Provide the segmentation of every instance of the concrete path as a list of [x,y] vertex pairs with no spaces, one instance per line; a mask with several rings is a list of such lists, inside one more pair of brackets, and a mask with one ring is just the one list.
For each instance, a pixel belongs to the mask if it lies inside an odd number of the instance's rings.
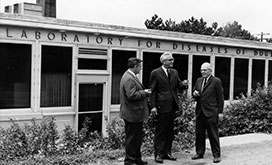
[[[257,133],[255,134],[249,134],[234,136],[224,137],[220,138],[221,150],[221,155],[222,161],[217,165],[272,165],[272,134]],[[206,148],[206,152],[203,159],[195,160],[191,160],[191,156],[195,154],[194,149],[184,152],[177,153],[173,154],[179,159],[176,161],[172,161],[164,160],[163,165],[207,165],[214,164],[209,142],[207,140]],[[149,165],[156,165],[153,157],[148,157],[143,159],[147,161]],[[125,162],[116,162],[111,165],[123,165]]]

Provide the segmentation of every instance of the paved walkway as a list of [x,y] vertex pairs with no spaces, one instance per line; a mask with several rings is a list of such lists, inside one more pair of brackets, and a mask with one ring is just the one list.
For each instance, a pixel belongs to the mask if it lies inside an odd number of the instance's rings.
[[[222,161],[217,165],[272,165],[272,134],[255,133],[257,134],[249,134],[234,136],[220,138],[221,150],[221,155]],[[207,165],[214,164],[209,142],[207,141],[206,147],[206,152],[203,159],[195,160],[191,160],[191,157],[194,153],[194,149],[185,152],[173,154],[178,157],[178,161],[171,161],[165,160],[163,165]],[[149,165],[156,165],[152,156],[147,158],[143,159],[147,161]],[[123,165],[123,162],[113,163],[112,165]]]

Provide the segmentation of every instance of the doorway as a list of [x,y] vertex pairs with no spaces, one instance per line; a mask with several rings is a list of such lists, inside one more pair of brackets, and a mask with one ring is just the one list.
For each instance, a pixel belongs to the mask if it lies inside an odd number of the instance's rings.
[[102,76],[96,75],[95,76],[89,75],[77,75],[77,100],[77,104],[76,122],[77,130],[79,131],[83,128],[84,124],[87,124],[89,128],[88,129],[89,132],[93,132],[96,131],[103,134],[105,133],[105,126],[106,122],[105,120],[107,115],[106,110],[107,105],[106,100],[107,96],[106,91],[107,78],[106,76]]

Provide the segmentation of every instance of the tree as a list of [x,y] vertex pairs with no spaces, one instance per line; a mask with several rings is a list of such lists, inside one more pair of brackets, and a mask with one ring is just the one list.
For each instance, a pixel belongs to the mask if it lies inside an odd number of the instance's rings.
[[[211,27],[207,27],[207,21],[206,23],[202,17],[200,20],[193,18],[192,16],[189,20],[183,21],[182,22],[178,24],[174,21],[172,19],[166,20],[164,23],[162,18],[158,17],[159,16],[155,14],[149,21],[148,18],[145,22],[145,26],[149,29],[165,30],[170,31],[175,31],[189,33],[199,34],[210,35],[214,33],[214,30],[218,27],[216,26],[215,28]],[[217,25],[217,23],[213,23],[216,25]]]
[[242,25],[241,25],[236,21],[232,22],[234,23],[228,23],[223,27],[218,29],[218,35],[220,36],[234,38],[250,40],[257,40],[257,38],[252,35],[251,34],[250,32],[244,29],[242,29]]
[[192,17],[189,19],[181,22],[177,24],[176,22],[171,19],[169,19],[164,22],[162,18],[160,18],[156,13],[149,21],[148,18],[145,22],[145,26],[149,29],[165,30],[170,31],[175,31],[189,33],[206,35],[219,36],[241,39],[252,40],[259,40],[255,37],[248,31],[244,29],[242,29],[242,25],[240,25],[236,20],[232,23],[226,23],[228,24],[223,27],[219,27],[218,29],[218,24],[217,22],[213,22],[211,27],[207,26],[207,22],[205,22],[203,18],[200,18],[199,20]]

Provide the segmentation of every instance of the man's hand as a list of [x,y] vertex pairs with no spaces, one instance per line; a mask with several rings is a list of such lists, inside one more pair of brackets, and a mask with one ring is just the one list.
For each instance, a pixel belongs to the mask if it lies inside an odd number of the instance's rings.
[[193,96],[197,97],[201,95],[200,94],[199,91],[195,90],[193,93]]
[[151,116],[152,116],[154,117],[158,115],[157,110],[157,108],[155,107],[151,109]]
[[146,94],[151,94],[151,89],[144,89],[144,92],[148,93]]
[[219,113],[219,120],[222,120],[223,118],[223,113]]
[[183,80],[182,83],[183,85],[188,86],[189,81],[187,80]]

